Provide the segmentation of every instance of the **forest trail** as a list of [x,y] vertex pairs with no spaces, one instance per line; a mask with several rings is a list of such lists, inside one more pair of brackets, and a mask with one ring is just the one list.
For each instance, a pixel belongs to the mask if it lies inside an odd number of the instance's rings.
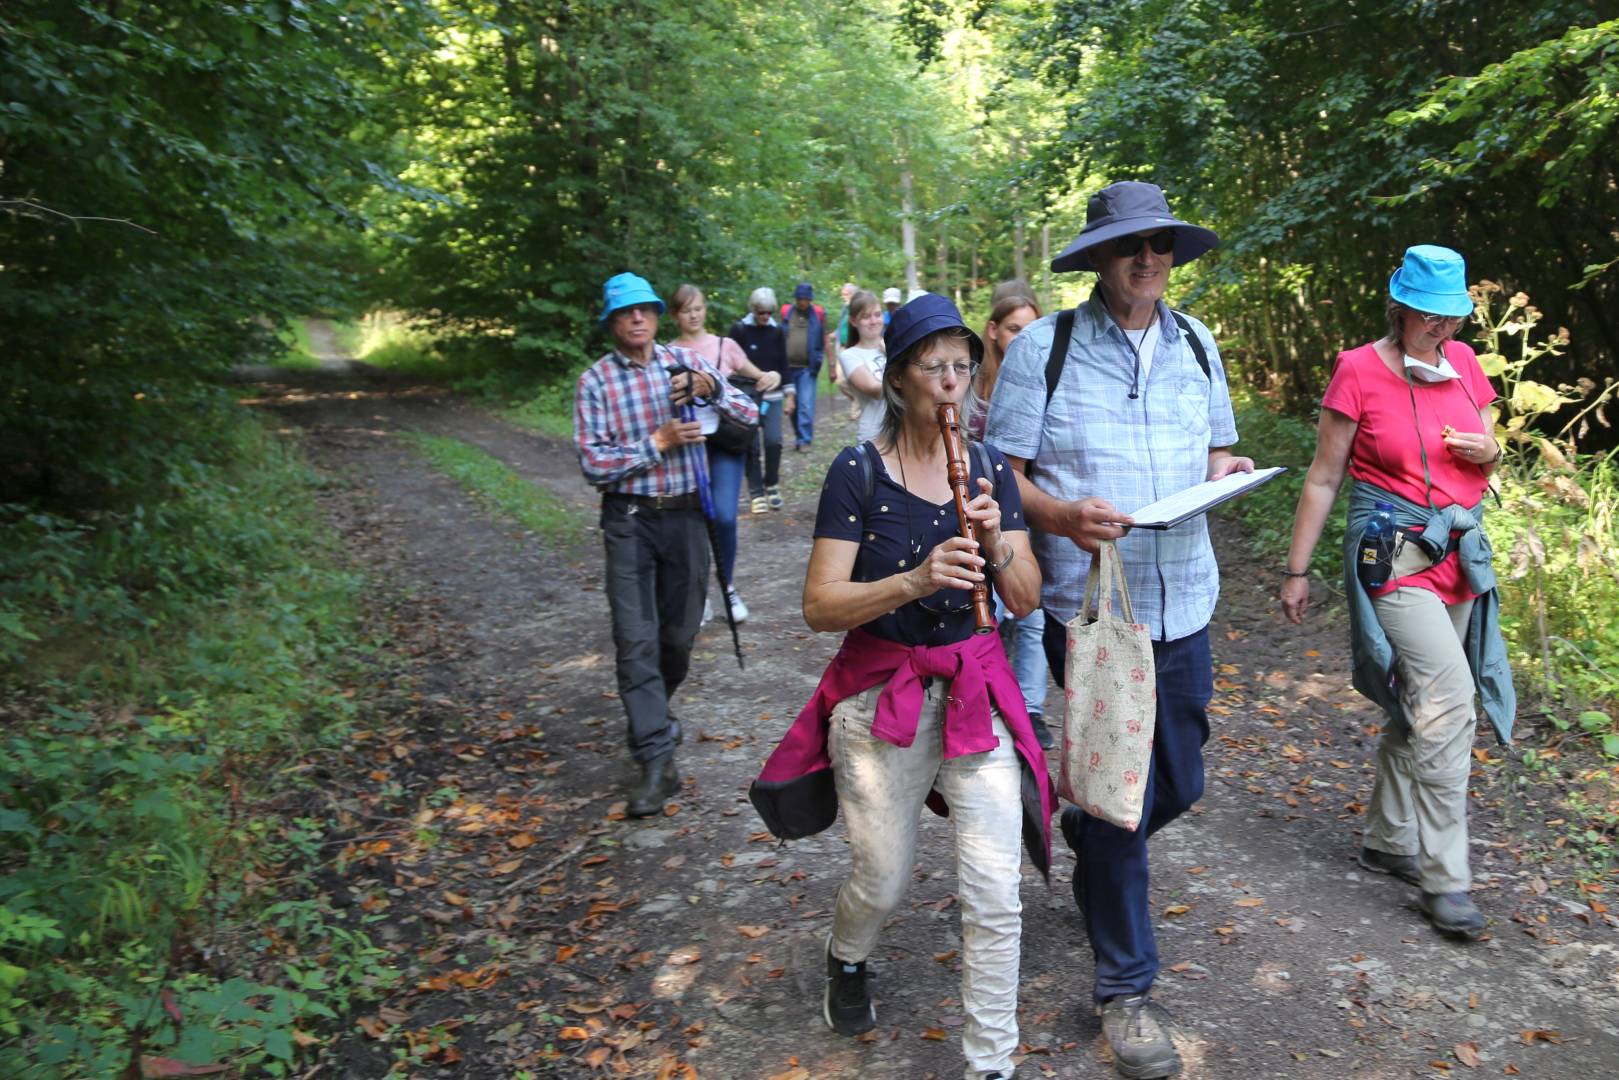
[[[872,959],[879,1028],[860,1042],[835,1037],[821,1023],[822,950],[834,894],[847,865],[841,828],[782,847],[770,841],[744,793],[761,760],[812,690],[838,639],[806,630],[798,609],[820,469],[853,430],[828,400],[814,454],[785,454],[786,511],[742,518],[737,583],[753,614],[742,630],[749,667],[738,671],[722,620],[703,627],[690,679],[674,700],[688,732],[678,760],[686,782],[668,816],[630,822],[615,811],[635,773],[623,743],[593,506],[570,444],[515,429],[440,389],[376,377],[332,380],[289,371],[247,400],[287,421],[331,482],[322,498],[359,564],[386,588],[395,662],[380,733],[359,740],[327,794],[333,827],[351,838],[351,858],[329,881],[333,897],[399,958],[407,977],[382,1007],[348,1019],[335,1075],[378,1078],[402,1057],[420,1077],[612,1076],[904,1080],[959,1077],[958,926],[949,824],[928,814],[913,886]],[[1218,673],[1205,800],[1153,840],[1153,895],[1163,967],[1157,994],[1179,1022],[1187,1078],[1398,1077],[1467,1074],[1605,1080],[1619,1073],[1619,940],[1611,915],[1580,900],[1574,881],[1518,853],[1545,815],[1509,787],[1521,766],[1488,765],[1475,782],[1474,867],[1491,938],[1467,947],[1438,939],[1412,905],[1411,889],[1355,866],[1360,810],[1370,791],[1374,714],[1350,689],[1341,603],[1330,602],[1302,629],[1284,625],[1273,611],[1274,574],[1252,567],[1239,534],[1217,525],[1224,593],[1212,630]],[[1072,860],[1059,840],[1050,885],[1025,863],[1020,1077],[1112,1078],[1089,1002],[1090,958],[1067,886]],[[492,516],[400,437],[413,429],[476,444],[572,507],[577,535],[551,546]]]

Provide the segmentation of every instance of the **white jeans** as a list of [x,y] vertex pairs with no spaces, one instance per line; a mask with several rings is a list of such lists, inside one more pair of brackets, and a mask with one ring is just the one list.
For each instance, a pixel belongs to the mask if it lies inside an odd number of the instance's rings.
[[875,949],[882,923],[901,902],[910,882],[921,814],[930,789],[936,788],[948,803],[955,832],[959,899],[962,913],[962,960],[963,1044],[967,1080],[998,1070],[1011,1077],[1018,1040],[1016,1009],[1021,924],[1020,879],[1021,855],[1020,763],[1013,742],[998,711],[992,723],[1000,744],[994,751],[943,759],[941,722],[950,684],[936,679],[927,693],[912,746],[902,749],[872,736],[871,724],[881,686],[842,701],[832,713],[829,747],[841,812],[853,856],[850,876],[838,892],[830,947],[835,957],[854,964],[863,961]]
[[1372,600],[1377,617],[1394,650],[1400,688],[1403,723],[1391,723],[1382,735],[1377,749],[1378,772],[1367,816],[1364,838],[1369,847],[1392,854],[1417,856],[1423,891],[1431,893],[1467,892],[1471,884],[1467,826],[1467,791],[1475,726],[1475,685],[1462,643],[1474,600],[1448,606],[1430,590],[1406,586]]

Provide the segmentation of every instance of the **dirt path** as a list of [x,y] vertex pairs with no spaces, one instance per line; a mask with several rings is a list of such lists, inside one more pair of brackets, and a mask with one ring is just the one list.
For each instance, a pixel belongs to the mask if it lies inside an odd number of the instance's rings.
[[[325,1075],[380,1077],[398,1059],[419,1077],[606,1076],[913,1079],[960,1076],[957,923],[948,825],[929,816],[912,889],[872,959],[880,1027],[863,1042],[836,1038],[820,1022],[821,951],[834,892],[846,867],[841,829],[783,847],[770,842],[744,795],[759,762],[812,689],[837,640],[806,630],[797,607],[820,465],[853,431],[833,421],[812,455],[786,454],[792,496],[785,512],[743,519],[737,582],[753,614],[744,629],[749,668],[738,672],[720,622],[704,627],[690,680],[675,700],[689,731],[679,762],[687,782],[670,816],[632,823],[614,812],[635,772],[623,747],[593,508],[569,445],[517,431],[437,390],[377,380],[334,381],[257,387],[253,401],[301,429],[311,457],[334,478],[326,503],[363,565],[397,589],[395,654],[404,666],[382,734],[357,742],[331,793],[334,828],[357,838],[332,893],[400,956],[408,978],[381,1009],[356,1018]],[[1282,625],[1239,537],[1219,527],[1225,594],[1212,627],[1219,670],[1207,797],[1154,841],[1154,898],[1164,970],[1158,994],[1180,1022],[1187,1077],[1403,1077],[1447,1072],[1591,1079],[1619,1076],[1619,942],[1611,917],[1580,902],[1574,883],[1516,854],[1545,816],[1525,795],[1506,796],[1516,766],[1489,766],[1480,775],[1473,843],[1479,905],[1492,920],[1492,939],[1466,948],[1437,939],[1410,903],[1410,889],[1355,867],[1360,810],[1369,792],[1373,715],[1349,689],[1340,604],[1301,630]],[[1050,886],[1025,865],[1021,1077],[1111,1078],[1088,1002],[1090,961],[1067,888],[1071,856],[1061,850]],[[412,427],[473,442],[580,509],[577,542],[552,551],[491,517],[397,437]]]

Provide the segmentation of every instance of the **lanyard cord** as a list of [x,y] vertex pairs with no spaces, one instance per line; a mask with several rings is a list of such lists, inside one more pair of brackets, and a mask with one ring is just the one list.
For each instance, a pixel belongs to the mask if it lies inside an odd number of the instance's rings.
[[[1429,508],[1438,513],[1432,499],[1431,476],[1414,390],[1414,381],[1409,369],[1402,364],[1402,372],[1408,388],[1413,414],[1414,425],[1417,435],[1425,482],[1425,497]],[[1481,411],[1462,377],[1455,380],[1459,382],[1475,413],[1480,415]],[[1437,349],[1440,360],[1445,360],[1443,349],[1443,341]]]

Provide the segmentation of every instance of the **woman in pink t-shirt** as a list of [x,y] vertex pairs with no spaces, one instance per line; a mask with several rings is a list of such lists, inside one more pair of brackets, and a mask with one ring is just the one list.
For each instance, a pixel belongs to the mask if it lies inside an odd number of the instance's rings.
[[[1381,499],[1391,495],[1422,508],[1477,507],[1501,456],[1489,406],[1496,396],[1472,349],[1452,338],[1472,310],[1462,256],[1444,247],[1413,246],[1390,282],[1387,335],[1339,355],[1322,403],[1316,452],[1301,493],[1280,595],[1286,617],[1298,624],[1309,607],[1308,566],[1346,472]],[[1378,746],[1378,775],[1367,814],[1359,860],[1364,868],[1398,877],[1422,889],[1420,906],[1437,929],[1454,937],[1477,938],[1485,920],[1470,898],[1466,813],[1475,713],[1475,684],[1462,641],[1476,600],[1453,546],[1435,563],[1416,542],[1399,543],[1388,583],[1368,590],[1376,620],[1393,650],[1400,719],[1387,724]]]
[[[711,362],[728,378],[734,375],[754,380],[761,393],[773,390],[780,382],[780,374],[759,370],[735,341],[709,333],[706,328],[706,298],[700,289],[691,284],[681,284],[672,295],[672,306],[681,334],[672,344],[695,351]],[[709,444],[707,454],[719,541],[719,556],[727,581],[733,582],[725,598],[735,623],[747,619],[748,611],[735,587],[733,574],[737,549],[737,516],[745,454],[722,451]],[[712,605],[705,602],[705,621],[712,615]]]

